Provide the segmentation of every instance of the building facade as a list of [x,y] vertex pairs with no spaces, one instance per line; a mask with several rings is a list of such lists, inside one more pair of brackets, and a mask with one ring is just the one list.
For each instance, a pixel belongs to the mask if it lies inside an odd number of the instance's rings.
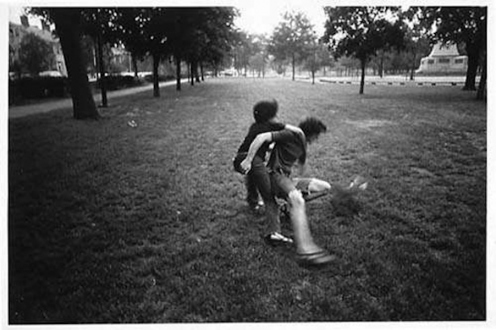
[[51,69],[58,72],[63,76],[67,76],[67,71],[63,54],[59,39],[53,36],[49,26],[44,24],[42,30],[34,26],[30,26],[27,16],[21,16],[21,24],[16,24],[9,21],[9,67],[19,56],[19,50],[21,42],[24,36],[30,33],[34,34],[46,41],[51,45],[55,56],[55,67]]
[[460,55],[455,44],[448,44],[444,45],[440,43],[434,45],[431,52],[428,56],[421,59],[420,66],[416,71],[417,74],[442,74],[465,73],[468,66],[468,57],[464,55]]

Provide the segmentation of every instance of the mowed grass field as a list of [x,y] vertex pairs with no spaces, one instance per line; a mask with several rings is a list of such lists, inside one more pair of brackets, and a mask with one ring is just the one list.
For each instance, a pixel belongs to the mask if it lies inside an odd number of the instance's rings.
[[[75,121],[69,109],[9,121],[9,203],[8,208],[9,268],[9,320],[10,324],[53,323],[130,323],[237,322],[486,320],[486,103],[475,100],[475,95],[455,87],[366,86],[365,95],[358,95],[358,86],[298,82],[276,79],[211,79],[194,86],[184,85],[180,93],[172,87],[164,88],[158,100],[148,92],[113,100],[100,121]],[[292,247],[271,248],[262,241],[263,217],[250,213],[246,204],[243,177],[232,170],[231,160],[252,122],[252,107],[258,100],[270,97],[278,99],[280,121],[296,124],[306,116],[316,116],[326,123],[329,131],[309,147],[307,175],[346,185],[358,173],[370,181],[369,188],[358,197],[359,214],[337,212],[326,198],[306,204],[315,241],[340,257],[333,265],[317,271],[298,267]],[[285,232],[292,233],[289,224],[283,223]],[[127,125],[133,119],[138,127]]]

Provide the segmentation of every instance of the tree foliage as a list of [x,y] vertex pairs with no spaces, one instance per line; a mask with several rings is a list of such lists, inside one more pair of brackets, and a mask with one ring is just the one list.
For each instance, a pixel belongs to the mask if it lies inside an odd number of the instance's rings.
[[55,60],[55,56],[51,44],[33,33],[28,33],[22,38],[19,48],[19,61],[22,71],[25,71],[33,75],[37,75],[39,72],[51,69],[53,67]]
[[300,12],[287,12],[283,14],[283,19],[275,29],[272,35],[268,49],[278,62],[290,61],[292,66],[292,79],[295,80],[295,68],[296,64],[301,63],[311,52],[311,45],[313,45],[317,37],[313,28],[313,26],[305,15]]
[[[112,44],[121,43],[131,52],[134,64],[136,59],[151,56],[153,60],[153,95],[159,97],[158,70],[160,62],[176,57],[178,86],[180,86],[180,65],[183,58],[195,67],[203,60],[213,64],[221,62],[223,57],[230,51],[234,16],[238,13],[231,7],[204,7],[200,8],[186,7],[169,7],[81,8],[74,7],[66,8],[44,8],[33,8],[29,11],[55,23],[57,32],[60,38],[71,84],[74,113],[75,118],[99,118],[90,90],[82,54],[81,39],[83,33],[102,39],[102,43]],[[104,47],[100,45],[100,50]]]
[[[436,28],[429,33],[433,42],[464,44],[468,58],[468,65],[465,83],[463,90],[476,90],[476,77],[479,67],[483,73],[486,69],[487,35],[487,7],[474,7],[413,7],[409,9],[409,15],[418,17],[418,19],[429,23],[435,25]],[[485,75],[481,76],[481,84],[485,89]]]
[[399,7],[325,7],[324,9],[327,16],[325,27],[324,41],[328,43],[336,58],[343,56],[350,56],[359,60],[361,64],[362,75],[360,87],[360,94],[363,94],[366,64],[380,50],[386,50],[394,48],[401,49],[404,47],[404,41],[405,27],[402,21],[398,19],[392,21],[391,17],[394,17],[399,11]]
[[[119,38],[134,57],[142,57],[150,54],[154,59],[154,68],[155,73],[160,61],[174,57],[177,65],[177,89],[180,89],[180,61],[187,61],[194,69],[200,61],[205,61],[214,65],[219,63],[230,49],[232,36],[233,22],[236,12],[232,7],[158,7],[156,8],[119,8],[116,23]],[[154,73],[154,95],[159,97],[158,86],[158,76]]]

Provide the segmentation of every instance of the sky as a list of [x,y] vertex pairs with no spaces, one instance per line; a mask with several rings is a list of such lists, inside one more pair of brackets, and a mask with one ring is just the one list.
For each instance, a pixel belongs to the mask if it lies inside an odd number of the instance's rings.
[[[236,26],[252,34],[265,34],[270,35],[274,29],[282,19],[283,12],[294,11],[303,12],[314,26],[315,30],[319,35],[323,33],[325,17],[324,15],[322,1],[314,0],[256,0],[244,1],[222,1],[218,4],[225,5],[231,5],[237,7],[240,11],[240,16],[235,19]],[[20,3],[9,3],[9,21],[20,24],[19,16],[22,14],[22,7]],[[30,24],[40,26],[39,20],[30,16]],[[169,3],[165,1],[161,3]]]
[[[9,21],[15,23],[20,24],[20,17],[23,13],[23,7],[17,4],[10,4],[8,5],[9,9]],[[29,22],[31,26],[37,26],[41,29],[41,21],[36,17],[33,16],[29,17]]]
[[275,27],[282,21],[282,16],[285,12],[292,11],[304,13],[313,25],[315,30],[319,35],[323,34],[324,30],[325,14],[324,16],[322,1],[310,0],[255,0],[251,1],[240,1],[235,5],[240,11],[240,16],[235,21],[236,25],[242,29],[251,33],[255,33],[259,34],[264,33],[270,35]]

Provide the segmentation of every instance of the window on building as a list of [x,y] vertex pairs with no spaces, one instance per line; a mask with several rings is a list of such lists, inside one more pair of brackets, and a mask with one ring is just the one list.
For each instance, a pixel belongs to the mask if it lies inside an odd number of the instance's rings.
[[433,60],[428,60],[428,64],[433,64],[436,62]]
[[439,61],[439,63],[445,64],[449,64],[450,63],[450,59],[448,58],[440,58]]
[[463,64],[464,62],[464,60],[462,59],[455,59],[455,64]]

